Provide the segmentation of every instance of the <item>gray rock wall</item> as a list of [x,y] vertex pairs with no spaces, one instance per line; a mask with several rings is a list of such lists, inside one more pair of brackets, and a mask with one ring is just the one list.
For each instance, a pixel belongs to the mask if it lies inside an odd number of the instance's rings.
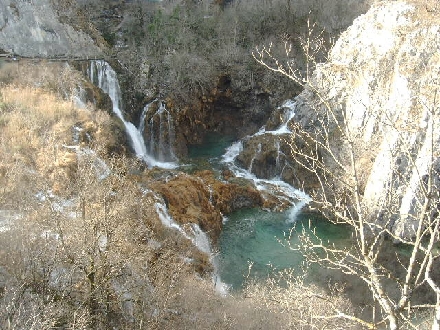
[[0,48],[4,51],[22,56],[31,57],[78,57],[82,58],[100,56],[101,52],[88,35],[66,24],[61,23],[53,9],[49,0],[2,0],[0,3]]
[[[322,97],[330,103],[340,119],[345,115],[345,124],[355,142],[359,173],[363,189],[363,203],[367,214],[376,219],[379,213],[379,221],[387,221],[395,234],[401,237],[409,237],[413,235],[424,197],[423,190],[432,163],[439,163],[440,141],[440,20],[425,10],[403,1],[379,2],[365,14],[356,19],[351,27],[341,35],[331,52],[328,62],[318,66],[311,84],[317,88]],[[306,127],[314,120],[312,113],[324,112],[324,108],[309,86],[300,96],[296,119]],[[336,139],[333,143],[342,160],[344,160],[344,142]],[[437,171],[435,180],[439,180]],[[350,159],[345,159],[348,166]]]

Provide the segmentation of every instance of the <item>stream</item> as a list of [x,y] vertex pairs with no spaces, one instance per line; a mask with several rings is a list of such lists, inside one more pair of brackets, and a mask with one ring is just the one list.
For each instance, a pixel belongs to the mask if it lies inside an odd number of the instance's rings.
[[[213,282],[222,289],[228,287],[233,290],[240,290],[247,280],[262,280],[277,270],[292,268],[301,269],[304,259],[300,252],[289,249],[288,245],[295,247],[298,243],[298,232],[312,230],[323,240],[342,243],[349,238],[349,231],[340,226],[335,226],[324,219],[313,215],[302,213],[302,208],[311,200],[308,195],[276,177],[272,179],[261,179],[252,174],[252,161],[249,169],[243,169],[235,164],[235,160],[243,148],[243,140],[237,141],[230,137],[212,133],[207,135],[202,145],[188,146],[189,164],[181,166],[181,170],[204,169],[220,170],[226,167],[233,172],[235,176],[251,181],[260,192],[274,196],[291,207],[286,210],[278,212],[260,209],[241,209],[224,218],[224,225],[217,248],[219,253],[214,253],[206,234],[202,232],[198,226],[193,226],[189,233],[182,229],[169,215],[163,201],[159,197],[156,206],[158,214],[164,226],[176,229],[193,242],[201,251],[209,254],[214,268]],[[174,129],[169,111],[159,99],[152,102],[160,102],[157,110],[149,121],[148,127],[144,123],[145,117],[151,106],[147,103],[141,117],[141,124],[138,128],[132,123],[125,120],[121,102],[121,91],[116,74],[106,61],[91,61],[88,73],[90,80],[108,94],[112,100],[114,113],[123,123],[137,157],[146,163],[148,167],[174,168],[178,167],[171,147],[173,143]],[[254,136],[265,134],[276,136],[290,133],[287,123],[294,115],[295,102],[287,99],[282,106],[285,111],[283,121],[276,130],[267,130],[264,126]],[[310,269],[308,275],[311,279],[321,271]],[[149,142],[144,141],[145,129],[148,129]]]
[[[294,268],[299,274],[303,272],[304,257],[301,253],[290,248],[296,247],[299,242],[298,234],[304,230],[310,233],[312,229],[324,241],[328,240],[340,244],[345,244],[350,238],[350,234],[347,228],[333,224],[318,215],[302,212],[300,207],[294,207],[282,212],[276,212],[257,208],[237,210],[225,217],[223,227],[218,244],[218,252],[215,257],[215,262],[220,278],[232,291],[241,290],[248,280],[263,280],[275,272],[290,268]],[[219,136],[215,134],[208,134],[203,144],[195,146],[188,146],[189,156],[197,163],[210,164],[215,169],[226,163],[233,169],[234,145],[232,138]],[[309,280],[316,282],[322,281],[319,275],[322,269],[315,265],[309,269]],[[256,178],[246,171],[235,168],[235,175],[245,177],[251,180],[255,180],[257,185],[261,185],[261,180]],[[285,184],[292,189],[292,194],[299,193],[296,189]],[[280,183],[275,180],[266,180],[270,182]]]

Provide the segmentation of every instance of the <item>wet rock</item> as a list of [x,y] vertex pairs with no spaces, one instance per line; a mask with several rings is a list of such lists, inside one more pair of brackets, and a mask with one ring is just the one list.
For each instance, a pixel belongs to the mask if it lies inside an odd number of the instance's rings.
[[223,214],[227,214],[235,210],[246,207],[250,207],[261,206],[263,202],[261,195],[250,183],[245,180],[231,179],[231,182],[222,182],[216,179],[211,171],[205,171],[190,175],[182,173],[168,171],[166,176],[163,171],[156,171],[155,180],[150,185],[151,189],[159,193],[164,199],[167,205],[169,212],[175,221],[183,225],[189,223],[195,223],[199,225],[202,230],[209,234],[214,243],[216,242],[220,233],[222,226]]

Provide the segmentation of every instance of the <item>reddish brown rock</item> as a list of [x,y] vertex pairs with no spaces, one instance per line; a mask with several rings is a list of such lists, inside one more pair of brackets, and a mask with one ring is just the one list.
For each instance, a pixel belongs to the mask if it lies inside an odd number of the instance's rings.
[[200,176],[207,185],[209,185],[212,193],[212,202],[218,210],[219,209],[224,215],[230,213],[238,209],[260,206],[263,204],[263,199],[259,191],[247,180],[233,177],[231,173],[227,173],[227,182],[217,180],[211,171],[206,170],[197,173],[196,175]]
[[162,195],[167,205],[169,212],[175,221],[183,225],[189,223],[197,223],[204,231],[208,233],[215,243],[222,229],[222,214],[227,214],[240,208],[262,206],[263,200],[259,192],[247,181],[235,178],[230,179],[230,182],[223,182],[216,179],[211,171],[202,171],[194,175],[190,175],[183,173],[172,173],[172,179],[169,175],[165,180],[163,177],[151,184],[151,188]]
[[220,233],[222,225],[222,217],[220,211],[214,207],[210,200],[210,193],[208,188],[200,178],[180,173],[171,179],[164,182],[154,182],[153,189],[162,195],[167,205],[169,212],[175,221],[181,224],[192,223],[196,223],[215,240]]

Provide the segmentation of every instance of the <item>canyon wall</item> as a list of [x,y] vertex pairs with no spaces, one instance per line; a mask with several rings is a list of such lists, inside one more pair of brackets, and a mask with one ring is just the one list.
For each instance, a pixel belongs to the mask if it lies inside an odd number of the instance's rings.
[[85,33],[75,29],[70,25],[62,23],[52,5],[51,0],[20,1],[18,0],[5,0],[0,2],[0,49],[5,52],[27,57],[77,57],[82,58],[102,56],[102,52],[95,44],[91,37]]
[[[297,99],[297,112],[293,120],[310,132],[317,130],[317,126],[328,126],[331,133],[336,131],[335,122],[328,116],[330,107],[333,116],[344,125],[345,136],[330,136],[329,141],[331,147],[349,169],[350,160],[347,153],[349,143],[353,142],[359,178],[363,196],[363,206],[369,216],[377,221],[387,222],[395,235],[402,238],[413,235],[425,196],[424,192],[431,177],[438,188],[440,168],[439,148],[440,138],[440,106],[439,102],[440,80],[440,21],[437,13],[438,7],[428,7],[429,2],[394,1],[390,2],[379,2],[366,13],[355,20],[353,25],[344,32],[333,47],[327,62],[318,66],[311,81]],[[350,180],[350,171],[340,174]]]

